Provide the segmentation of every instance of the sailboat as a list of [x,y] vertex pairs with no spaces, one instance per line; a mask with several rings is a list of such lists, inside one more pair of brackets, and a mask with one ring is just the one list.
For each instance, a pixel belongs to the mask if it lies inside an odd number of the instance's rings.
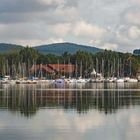
[[117,83],[124,83],[124,79],[125,78],[121,77],[122,76],[121,69],[121,59],[119,59],[118,62],[118,76],[116,80]]
[[91,73],[91,82],[95,82],[99,83],[104,81],[104,76],[103,78],[102,74],[104,70],[103,71],[104,65],[103,59],[102,62],[102,73],[98,73],[99,70],[98,65],[99,67],[98,60],[96,57],[96,72],[94,68],[93,67],[93,71]]
[[[130,78],[126,81],[132,83],[138,82],[138,79],[134,78]],[[132,69],[131,71],[132,65],[131,59],[130,58],[130,77],[132,74]]]
[[102,73],[97,73],[93,67],[93,71],[91,73],[92,79],[91,77],[91,82],[103,82],[103,78],[101,74]]
[[[76,84],[77,82],[76,78],[72,78],[72,66],[70,62],[70,61],[69,59],[69,64],[70,68],[69,66],[70,69],[69,76],[66,80],[65,78],[66,82],[66,83],[71,84]],[[76,62],[76,72],[75,70],[76,74],[75,74],[77,78],[77,60]]]
[[82,77],[82,62],[81,60],[80,69],[80,75],[78,79],[77,78],[77,83],[86,83],[88,81],[86,79]]

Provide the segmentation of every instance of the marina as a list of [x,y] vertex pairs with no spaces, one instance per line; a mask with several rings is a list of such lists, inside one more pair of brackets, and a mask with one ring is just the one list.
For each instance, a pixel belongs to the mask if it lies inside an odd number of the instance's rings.
[[140,140],[140,0],[1,0],[0,9],[0,140]]
[[99,77],[99,79],[95,79],[89,78],[88,79],[82,78],[77,79],[75,78],[72,79],[68,78],[69,79],[65,78],[52,79],[42,80],[37,78],[37,80],[33,79],[31,80],[29,79],[28,81],[27,77],[25,80],[24,78],[22,79],[12,80],[14,79],[8,78],[9,79],[2,78],[0,81],[1,84],[52,84],[52,83],[57,85],[58,84],[62,84],[64,85],[80,83],[82,84],[83,83],[138,83],[140,80],[139,80],[136,78],[128,78],[127,76],[127,80],[126,80],[125,76],[124,78],[102,78],[102,81]]

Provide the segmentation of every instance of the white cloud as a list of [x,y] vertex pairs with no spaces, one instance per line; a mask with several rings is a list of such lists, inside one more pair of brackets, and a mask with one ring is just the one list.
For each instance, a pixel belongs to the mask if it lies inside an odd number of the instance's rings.
[[128,32],[130,37],[130,38],[135,39],[140,38],[140,28],[139,28],[136,26],[132,26],[129,30]]
[[127,45],[130,44],[128,45],[132,44],[131,45],[133,44],[133,46],[138,46],[136,45],[138,40],[140,37],[140,28],[137,26],[121,26],[117,29],[116,34],[116,38],[119,43],[123,43]]
[[139,4],[140,6],[140,0],[133,0],[131,1],[135,4]]
[[139,14],[140,11],[136,11],[134,12],[129,12],[127,13],[125,19],[126,17],[127,22],[135,24],[140,24],[140,12]]
[[79,17],[79,13],[77,8],[73,7],[66,7],[62,8],[58,8],[54,11],[53,12],[54,17],[56,18],[60,17],[58,18],[62,21],[68,22],[69,21],[70,22],[77,21],[78,17]]
[[110,43],[108,42],[110,41],[106,42],[103,40],[92,40],[88,43],[91,45],[93,45],[97,47],[102,49],[113,50],[117,50],[118,48],[119,47],[117,43]]
[[10,42],[15,44],[16,43],[20,45],[27,46],[27,45],[30,46],[34,46],[48,44],[56,43],[60,43],[64,42],[63,38],[48,38],[50,39],[42,40],[37,39],[31,40],[17,40],[16,42],[12,41]]
[[99,46],[99,47],[103,49],[112,50],[117,50],[118,46],[118,44],[108,43],[103,44],[105,45]]
[[99,38],[103,37],[104,34],[105,36],[106,31],[107,30],[103,28],[96,25],[95,25],[88,23],[87,23],[83,21],[79,22],[77,22],[75,27],[74,30],[74,34],[77,36],[83,36],[92,37]]
[[58,4],[58,5],[66,3],[65,2],[65,0],[40,0],[38,1],[47,5],[54,5]]
[[6,27],[4,24],[0,24],[0,31],[3,32],[6,28]]
[[103,42],[100,40],[90,40],[89,44],[98,46],[99,45]]
[[128,37],[124,35],[119,32],[116,33],[116,38],[119,42],[128,43],[130,41]]
[[68,33],[71,29],[71,24],[69,23],[63,23],[55,25],[54,25],[50,28],[52,28],[52,32],[56,35],[58,36],[62,36],[62,37],[67,35]]
[[46,41],[47,44],[56,43],[60,43],[64,42],[63,38],[50,38],[47,40]]

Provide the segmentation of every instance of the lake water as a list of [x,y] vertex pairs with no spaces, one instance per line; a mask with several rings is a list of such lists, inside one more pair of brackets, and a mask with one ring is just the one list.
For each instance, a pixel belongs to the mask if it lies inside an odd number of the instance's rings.
[[127,83],[123,84],[117,84],[113,83],[103,84],[104,83],[98,84],[94,83],[92,84],[84,84],[70,85],[63,88],[56,87],[54,90],[52,85],[0,85],[0,140],[140,140],[140,83],[130,84]]

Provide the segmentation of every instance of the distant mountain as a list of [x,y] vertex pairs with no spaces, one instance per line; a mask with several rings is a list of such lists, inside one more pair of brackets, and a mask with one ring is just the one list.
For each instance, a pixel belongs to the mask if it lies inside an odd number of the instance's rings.
[[45,54],[50,54],[61,55],[65,52],[67,52],[73,54],[77,52],[79,50],[88,52],[95,53],[102,51],[104,50],[94,47],[82,45],[78,45],[73,43],[55,43],[57,44],[43,45],[34,47],[34,49],[38,50],[38,52]]
[[133,54],[138,55],[140,55],[140,49],[137,49],[133,51]]
[[[44,54],[48,54],[61,55],[65,53],[66,52],[73,54],[77,52],[78,50],[94,53],[96,53],[104,50],[94,47],[82,45],[78,45],[73,43],[55,43],[57,44],[42,45],[33,47],[33,49],[37,50],[40,53]],[[5,53],[7,52],[22,49],[20,48],[25,47],[23,46],[14,44],[0,43],[0,53]]]
[[10,51],[19,49],[23,47],[23,46],[12,44],[0,43],[0,53],[5,53]]

